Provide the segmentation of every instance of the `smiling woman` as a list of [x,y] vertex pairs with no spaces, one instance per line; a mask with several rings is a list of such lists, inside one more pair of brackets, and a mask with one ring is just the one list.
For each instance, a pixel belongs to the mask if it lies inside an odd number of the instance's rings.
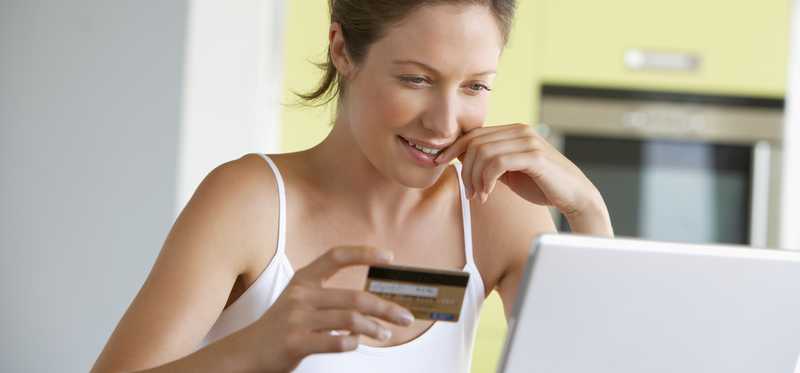
[[[369,161],[387,177],[402,178],[405,185],[417,187],[430,186],[441,174],[443,167],[436,168],[432,156],[410,144],[441,150],[453,142],[462,133],[482,126],[488,106],[488,94],[509,28],[514,3],[509,1],[463,1],[379,1],[366,3],[350,0],[332,2],[329,59],[323,66],[325,73],[319,88],[303,97],[308,100],[330,100],[337,97],[337,123],[331,136],[337,138],[337,131],[348,130]],[[407,157],[416,163],[411,168],[404,162],[396,162],[397,155]],[[395,149],[401,154],[387,153],[386,149]],[[402,18],[413,11],[414,18]]]
[[[487,294],[496,289],[508,314],[513,306],[532,237],[556,230],[546,206],[553,206],[564,213],[574,232],[607,236],[613,235],[604,201],[586,176],[524,123],[485,127],[489,97],[515,5],[513,0],[456,1],[332,0],[327,59],[322,85],[304,98],[312,101],[337,99],[334,127],[323,141],[309,149],[287,154],[246,156],[220,166],[208,175],[178,218],[145,284],[120,322],[93,369],[97,372],[138,370],[155,367],[149,371],[384,372],[469,372],[478,313]],[[444,323],[413,319],[407,309],[362,291],[367,265],[391,263],[402,265],[467,271],[470,276],[458,322]]]

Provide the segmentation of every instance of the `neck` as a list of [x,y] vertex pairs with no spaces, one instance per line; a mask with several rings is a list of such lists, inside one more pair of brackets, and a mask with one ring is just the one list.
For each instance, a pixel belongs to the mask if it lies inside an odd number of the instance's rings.
[[308,164],[312,179],[319,188],[332,197],[336,204],[352,212],[357,219],[366,219],[361,222],[374,228],[381,227],[386,228],[402,226],[413,213],[416,208],[420,207],[436,188],[417,189],[405,186],[381,174],[366,157],[359,149],[343,119],[338,117],[333,129],[323,142],[308,150]]

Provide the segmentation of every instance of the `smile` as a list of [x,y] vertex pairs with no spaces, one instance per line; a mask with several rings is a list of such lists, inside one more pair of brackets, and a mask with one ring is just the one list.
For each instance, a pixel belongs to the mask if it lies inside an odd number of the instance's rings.
[[444,151],[444,147],[440,148],[427,147],[422,145],[417,144],[412,141],[400,136],[400,138],[406,142],[409,145],[426,154],[435,156],[439,154],[443,149]]
[[440,153],[448,147],[446,146],[434,146],[430,143],[425,143],[425,145],[419,144],[412,140],[410,140],[398,135],[397,138],[398,143],[402,145],[409,159],[419,166],[426,168],[434,168],[440,166],[434,161]]

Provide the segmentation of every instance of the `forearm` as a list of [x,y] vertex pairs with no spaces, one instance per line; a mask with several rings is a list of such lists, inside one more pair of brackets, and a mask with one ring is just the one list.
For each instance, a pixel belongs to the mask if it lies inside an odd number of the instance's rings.
[[191,354],[160,366],[135,372],[136,373],[199,372],[220,372],[245,373],[258,372],[254,364],[249,357],[244,356],[244,352],[250,350],[241,346],[245,338],[241,338],[242,333],[246,330],[240,330],[205,347]]

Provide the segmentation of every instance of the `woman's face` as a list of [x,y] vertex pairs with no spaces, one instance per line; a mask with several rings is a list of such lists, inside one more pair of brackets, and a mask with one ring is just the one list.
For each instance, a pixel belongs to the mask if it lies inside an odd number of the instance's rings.
[[411,13],[399,24],[387,29],[385,36],[373,44],[348,81],[346,96],[341,111],[357,145],[376,169],[385,176],[409,187],[423,188],[432,185],[443,172],[445,165],[436,166],[433,161],[436,153],[451,144],[461,135],[483,125],[487,111],[488,97],[503,44],[501,35],[491,11],[485,6],[440,5],[424,7]]

